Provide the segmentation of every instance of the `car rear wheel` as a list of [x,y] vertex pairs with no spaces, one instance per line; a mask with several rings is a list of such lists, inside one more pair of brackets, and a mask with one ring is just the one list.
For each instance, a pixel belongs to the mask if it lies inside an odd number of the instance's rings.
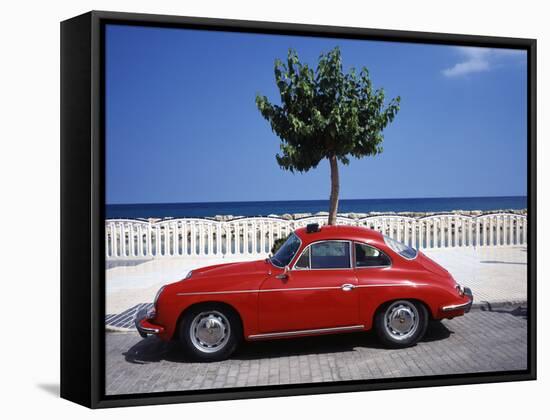
[[399,300],[390,303],[382,307],[378,312],[375,318],[375,328],[378,335],[382,342],[389,347],[398,348],[411,346],[417,343],[425,334],[428,324],[428,313],[424,305],[418,302],[406,300]]
[[212,361],[219,361],[228,358],[235,350],[242,336],[242,330],[240,320],[237,314],[232,310],[223,305],[214,305],[201,306],[190,310],[185,316],[181,324],[179,337],[183,344],[187,353],[195,360],[207,362]]

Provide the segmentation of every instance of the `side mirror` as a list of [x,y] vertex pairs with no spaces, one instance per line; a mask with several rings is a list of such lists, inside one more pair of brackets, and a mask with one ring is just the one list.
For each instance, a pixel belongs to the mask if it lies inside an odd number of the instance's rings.
[[276,277],[277,279],[286,280],[289,278],[289,267],[288,265],[284,267],[284,269],[283,273],[277,275]]

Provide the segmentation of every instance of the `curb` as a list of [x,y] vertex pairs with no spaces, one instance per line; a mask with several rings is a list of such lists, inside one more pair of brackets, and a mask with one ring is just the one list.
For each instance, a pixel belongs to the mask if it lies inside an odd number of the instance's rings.
[[485,301],[477,302],[473,303],[471,310],[492,311],[503,309],[514,309],[518,307],[527,307],[528,305],[527,300],[514,300],[510,301],[491,301],[493,302]]

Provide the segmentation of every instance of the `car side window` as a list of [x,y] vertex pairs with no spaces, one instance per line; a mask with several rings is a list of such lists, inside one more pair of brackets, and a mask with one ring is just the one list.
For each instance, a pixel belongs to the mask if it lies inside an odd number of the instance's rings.
[[391,261],[388,256],[376,248],[365,244],[356,243],[355,245],[356,267],[360,268],[363,267],[382,267],[391,265]]
[[350,255],[350,246],[349,242],[337,241],[326,241],[324,242],[315,243],[310,246],[310,265],[312,269],[340,269],[351,268]]
[[310,267],[310,248],[308,247],[301,255],[299,259],[297,261],[294,266],[295,269],[309,269]]

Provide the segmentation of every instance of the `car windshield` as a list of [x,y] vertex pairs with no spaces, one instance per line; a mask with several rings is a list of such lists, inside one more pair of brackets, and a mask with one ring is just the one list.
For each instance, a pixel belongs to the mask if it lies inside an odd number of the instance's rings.
[[407,259],[412,259],[416,258],[417,254],[417,250],[403,243],[384,235],[384,239],[386,244],[395,252]]
[[301,241],[293,232],[270,260],[274,265],[282,268],[288,265],[300,247]]

